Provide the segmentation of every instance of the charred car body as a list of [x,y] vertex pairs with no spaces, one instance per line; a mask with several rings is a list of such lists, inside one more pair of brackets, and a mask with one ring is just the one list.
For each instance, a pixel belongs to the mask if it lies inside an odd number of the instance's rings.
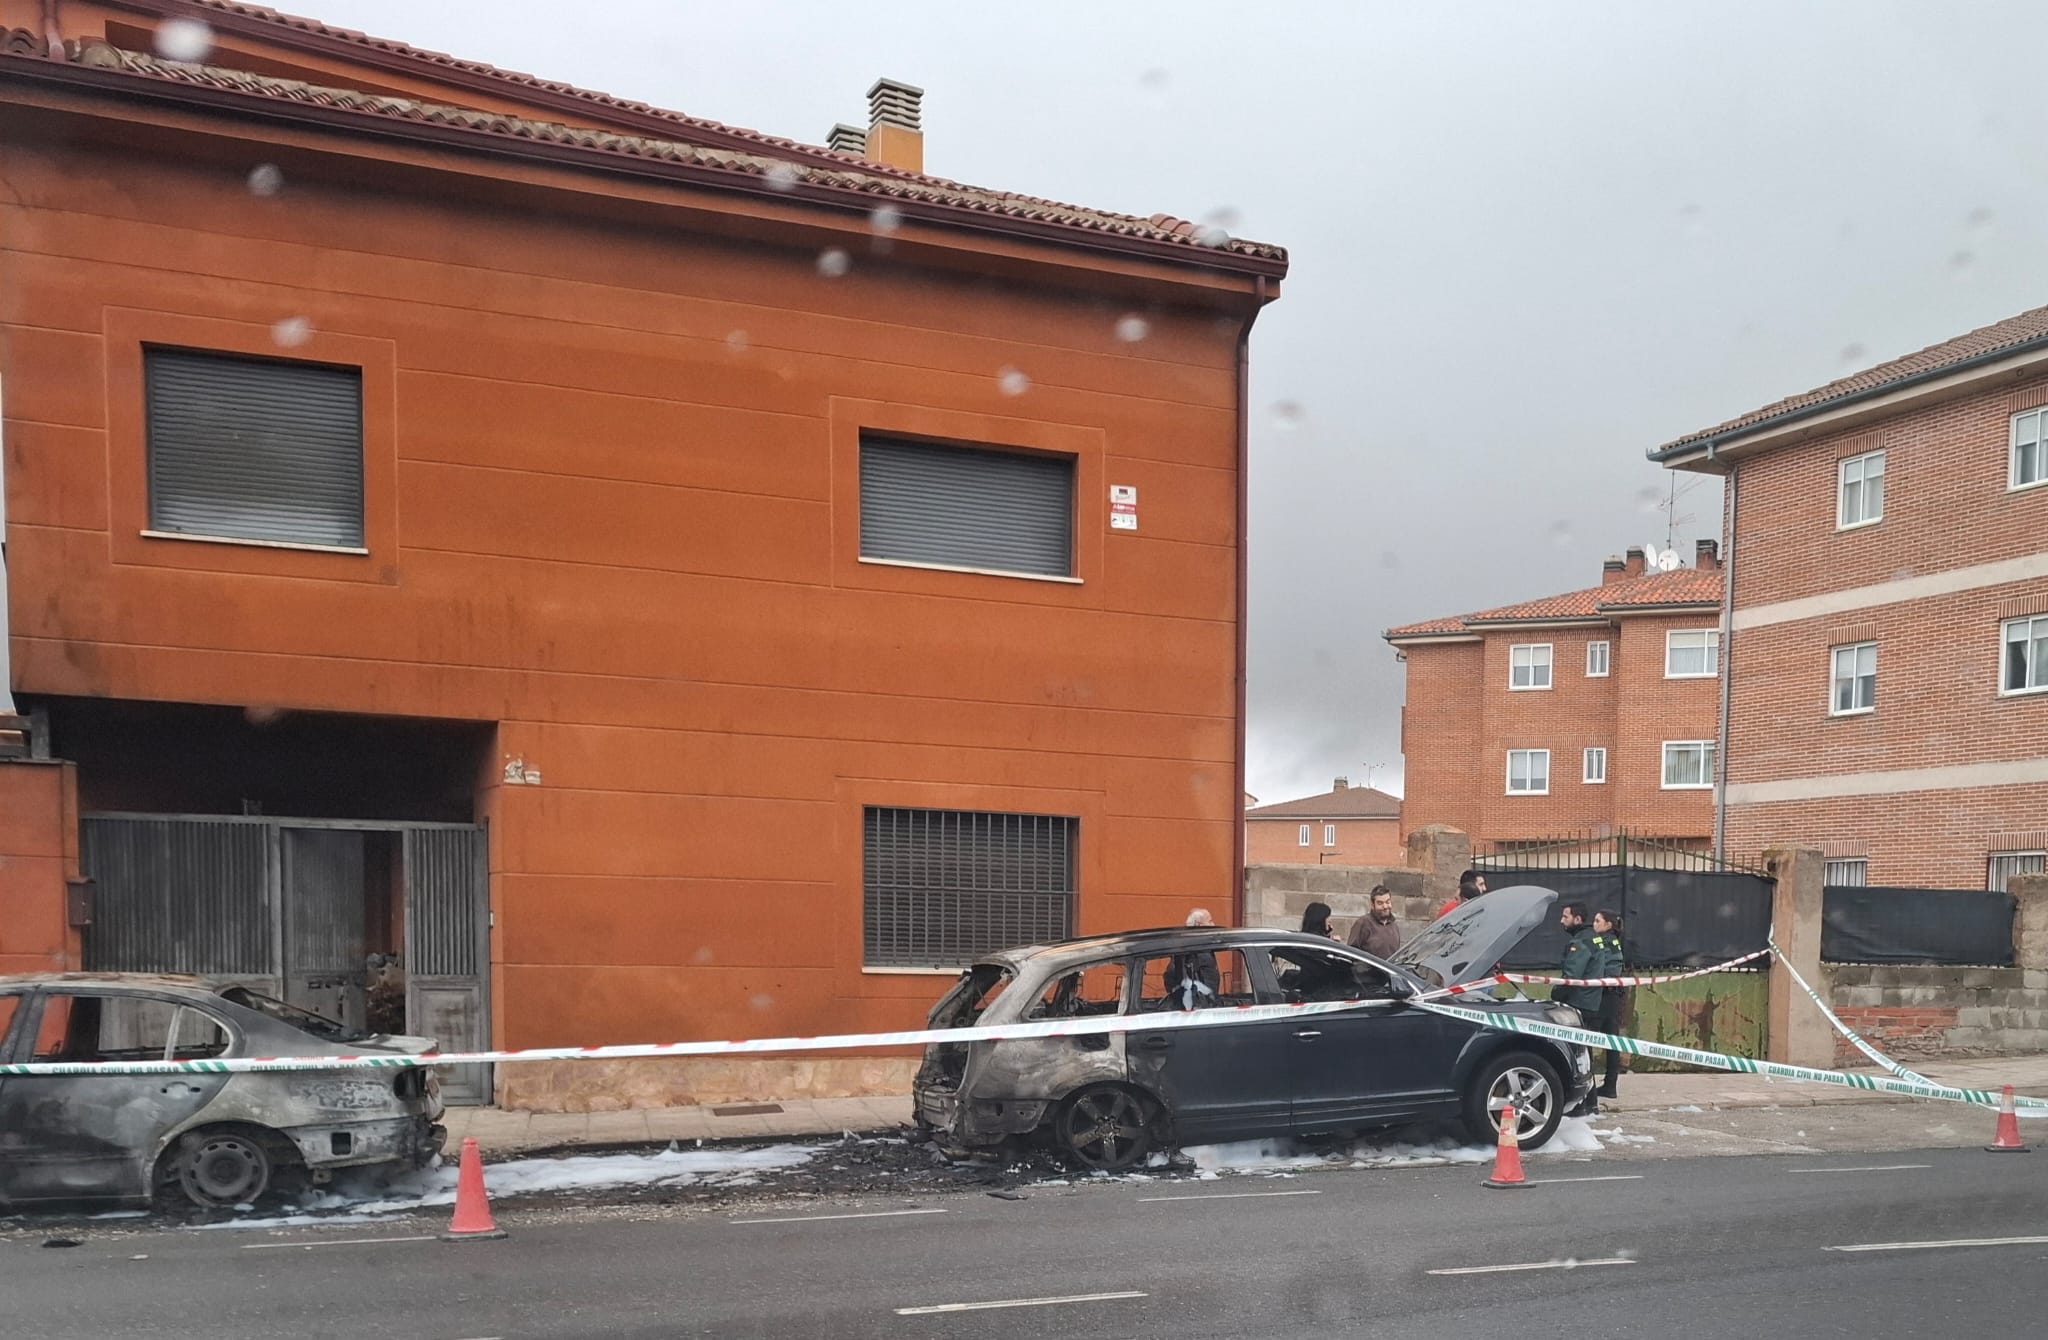
[[[207,1209],[249,1205],[283,1182],[325,1180],[335,1169],[375,1165],[422,1166],[438,1155],[445,1138],[438,1084],[429,1068],[393,1070],[18,1076],[0,1075],[0,1206],[82,1200],[187,1202]],[[87,1062],[430,1052],[431,1039],[364,1034],[237,986],[211,986],[199,978],[129,974],[67,974],[0,978],[0,1062]]]
[[[1465,1023],[1409,1004],[1427,990],[1478,980],[1549,913],[1556,893],[1524,885],[1492,892],[1433,923],[1387,962],[1321,937],[1272,931],[1201,928],[1141,931],[1024,948],[989,956],[969,968],[929,1016],[933,1029],[1112,1015],[1134,1016],[1140,1025],[1120,1034],[930,1045],[916,1081],[916,1117],[942,1144],[974,1149],[1022,1137],[1040,1137],[1084,1167],[1129,1168],[1162,1144],[1186,1145],[1286,1134],[1316,1136],[1448,1118],[1462,1122],[1475,1140],[1491,1139],[1509,1102],[1521,1112],[1516,1131],[1524,1147],[1541,1146],[1593,1085],[1587,1050]],[[1233,1006],[1346,1000],[1377,1002],[1357,1010],[1147,1031],[1143,1016]],[[1578,1012],[1549,1002],[1472,995],[1458,1004],[1578,1025]]]

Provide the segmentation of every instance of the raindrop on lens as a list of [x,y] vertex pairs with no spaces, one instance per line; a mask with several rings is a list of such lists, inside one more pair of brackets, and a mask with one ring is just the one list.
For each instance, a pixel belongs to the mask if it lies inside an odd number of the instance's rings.
[[753,996],[750,1001],[750,1005],[756,1010],[766,1010],[772,1007],[774,1003],[772,995],[765,993],[760,993]]
[[1149,322],[1144,318],[1135,314],[1128,314],[1123,316],[1116,322],[1115,333],[1118,340],[1131,343],[1141,342],[1148,337],[1150,330]]
[[1228,206],[1223,206],[1209,212],[1204,218],[1205,223],[1221,229],[1229,229],[1237,227],[1240,221],[1240,216],[1237,210]]
[[160,24],[155,31],[154,43],[157,54],[171,61],[193,63],[203,60],[212,49],[213,35],[210,27],[201,21],[185,18],[172,18]]
[[1399,555],[1395,550],[1382,550],[1379,560],[1382,567],[1390,571],[1397,570],[1400,565]]
[[1213,224],[1205,223],[1195,228],[1194,239],[1197,244],[1209,248],[1220,248],[1226,246],[1231,240],[1230,234],[1224,228]]
[[1636,497],[1638,508],[1645,513],[1653,513],[1657,511],[1663,499],[1663,493],[1655,487],[1647,486],[1637,492]]
[[1840,358],[1845,365],[1860,364],[1867,356],[1867,348],[1860,343],[1852,342],[1841,349]]
[[283,183],[283,173],[274,165],[265,163],[258,166],[249,173],[247,180],[248,189],[253,194],[260,197],[273,197],[281,190]]
[[899,230],[903,221],[902,211],[897,206],[885,204],[874,209],[870,215],[870,227],[875,233],[886,236],[893,234]]
[[775,163],[765,170],[764,177],[771,189],[786,193],[794,189],[799,179],[798,170],[792,165],[785,163]]
[[1974,229],[1981,229],[1988,228],[1995,218],[1994,212],[1988,207],[1981,206],[1972,210],[1966,218],[1966,225]]
[[1019,369],[1006,366],[998,371],[997,376],[998,387],[1002,394],[1013,397],[1023,395],[1030,387],[1031,383],[1028,375]]
[[1573,535],[1570,523],[1565,520],[1559,520],[1552,523],[1549,529],[1550,538],[1552,543],[1559,548],[1569,547],[1573,541]]
[[1970,271],[1974,264],[1975,256],[1972,251],[1966,249],[1955,252],[1950,258],[1948,263],[1951,274],[1955,277],[1962,277]]
[[1171,77],[1169,71],[1161,67],[1154,67],[1143,72],[1139,81],[1142,87],[1148,91],[1156,93],[1164,91],[1170,83]]
[[291,317],[276,322],[271,329],[271,337],[274,343],[282,348],[296,348],[305,344],[313,334],[310,322],[304,317]]
[[1290,431],[1299,427],[1305,422],[1305,411],[1299,402],[1291,400],[1284,400],[1274,403],[1271,412],[1275,423],[1279,428]]
[[836,248],[830,248],[821,253],[817,260],[817,270],[823,277],[836,278],[845,275],[850,268],[850,259],[846,251]]
[[743,330],[735,329],[729,333],[725,340],[726,346],[730,352],[736,354],[744,352],[748,349],[750,341],[747,333]]

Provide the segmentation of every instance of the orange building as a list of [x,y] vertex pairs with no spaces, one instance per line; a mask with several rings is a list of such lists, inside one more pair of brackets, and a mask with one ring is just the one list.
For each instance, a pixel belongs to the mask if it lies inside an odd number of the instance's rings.
[[1447,824],[1488,843],[1526,842],[1619,830],[1690,845],[1712,839],[1722,581],[1716,541],[1701,540],[1693,568],[1646,572],[1643,549],[1605,560],[1601,586],[1525,603],[1393,628],[1384,634],[1406,665],[1407,697],[1402,716],[1404,766],[1403,830]]
[[[354,1018],[401,994],[406,1025],[460,1045],[542,1046],[902,1027],[920,1018],[960,961],[994,944],[1178,921],[1192,900],[1233,908],[1242,864],[1245,394],[1249,327],[1287,269],[1279,248],[926,177],[917,89],[879,82],[870,126],[812,147],[216,0],[0,0],[0,385],[4,385],[5,646],[29,757],[0,765],[0,972],[83,964],[235,975]],[[850,1092],[898,1077],[869,1060],[821,1057],[751,1071],[502,1068],[467,1094],[537,1107],[704,1100],[726,1092]]]
[[1340,775],[1328,793],[1248,808],[1245,815],[1247,863],[1252,864],[1325,864],[1359,866],[1401,865],[1406,855],[1401,830],[1401,799],[1370,787],[1355,787]]

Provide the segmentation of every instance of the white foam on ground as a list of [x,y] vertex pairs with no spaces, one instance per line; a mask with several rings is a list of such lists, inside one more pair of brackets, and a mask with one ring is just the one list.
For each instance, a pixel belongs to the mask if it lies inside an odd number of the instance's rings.
[[[1448,1135],[1425,1141],[1384,1136],[1365,1138],[1346,1145],[1311,1145],[1284,1137],[1224,1144],[1186,1147],[1181,1152],[1193,1161],[1203,1181],[1225,1173],[1279,1174],[1320,1167],[1365,1167],[1370,1168],[1489,1163],[1496,1155],[1495,1143],[1470,1144]],[[1540,1149],[1523,1149],[1529,1157],[1598,1152],[1603,1148],[1599,1134],[1585,1118],[1565,1118],[1551,1139]]]

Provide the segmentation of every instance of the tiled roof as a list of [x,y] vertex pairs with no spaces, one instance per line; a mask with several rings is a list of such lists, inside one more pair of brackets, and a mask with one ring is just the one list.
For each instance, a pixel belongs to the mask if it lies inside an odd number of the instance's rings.
[[1783,415],[1883,391],[1919,375],[1943,372],[1980,357],[2015,351],[2033,342],[2048,339],[2048,307],[2039,307],[1834,381],[1810,391],[1785,398],[1715,426],[1686,435],[1653,450],[1650,455],[1657,456],[1754,427]]
[[[161,7],[166,15],[194,9],[358,46],[426,65],[504,83],[506,96],[517,97],[522,90],[573,98],[604,112],[651,120],[674,133],[620,134],[412,99],[334,88],[218,67],[173,62],[91,43],[73,57],[82,63],[176,83],[529,140],[539,140],[596,152],[691,163],[769,178],[779,190],[814,185],[857,191],[902,202],[928,203],[1187,249],[1191,261],[1207,254],[1286,264],[1284,247],[1237,238],[1169,215],[1132,216],[975,187],[932,176],[911,173],[807,145],[348,30],[234,0],[187,0],[186,4]],[[693,145],[692,137],[717,141]]]
[[1248,810],[1244,816],[1248,819],[1319,818],[1399,818],[1401,803],[1399,798],[1373,788],[1360,786],[1338,789],[1319,795],[1271,804]]
[[1382,635],[1389,640],[1451,635],[1473,631],[1474,627],[1494,623],[1598,618],[1604,615],[1651,611],[1661,608],[1689,608],[1719,605],[1722,599],[1724,575],[1720,569],[1688,569],[1649,573],[1611,584],[1457,616],[1439,618],[1389,629]]

